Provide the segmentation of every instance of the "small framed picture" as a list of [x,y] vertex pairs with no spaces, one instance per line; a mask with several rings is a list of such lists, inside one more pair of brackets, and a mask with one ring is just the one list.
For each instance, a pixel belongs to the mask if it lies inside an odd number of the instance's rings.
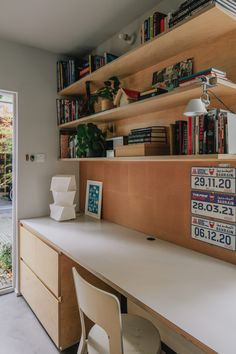
[[96,218],[99,219],[101,218],[101,213],[102,193],[102,188],[103,184],[102,182],[87,180],[86,197],[85,210],[85,214]]

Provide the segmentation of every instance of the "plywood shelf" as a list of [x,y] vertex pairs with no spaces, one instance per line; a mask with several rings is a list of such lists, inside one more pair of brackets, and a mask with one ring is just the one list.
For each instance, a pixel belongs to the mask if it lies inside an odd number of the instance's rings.
[[207,41],[212,41],[220,36],[232,31],[236,28],[236,17],[225,10],[217,4],[213,4],[185,21],[164,33],[158,37],[138,47],[99,69],[91,74],[83,78],[59,92],[59,95],[65,96],[85,94],[85,82],[89,81],[96,84],[104,81],[115,75],[122,79],[154,65],[167,59],[193,47],[196,47]]
[[120,161],[129,161],[127,162],[134,161],[149,161],[147,162],[153,161],[153,162],[157,161],[164,162],[164,161],[169,162],[186,162],[197,161],[195,162],[208,161],[220,162],[224,163],[226,161],[236,161],[236,155],[230,154],[208,154],[204,155],[179,155],[157,156],[151,156],[129,157],[120,157],[108,158],[104,157],[98,158],[68,158],[60,159],[60,161],[69,162],[74,162],[85,161],[92,162],[111,161],[115,162]]
[[[93,115],[81,118],[78,120],[66,123],[59,126],[60,129],[73,128],[81,124],[88,123],[103,123],[120,120],[133,117],[134,119],[136,115],[146,114],[161,111],[168,109],[173,108],[177,106],[184,105],[191,99],[200,97],[202,93],[202,87],[200,84],[196,84],[183,88],[177,88],[171,92],[133,103],[128,105],[97,113]],[[236,84],[220,79],[218,79],[218,84],[210,89],[213,92],[217,95],[221,97],[231,96],[236,94]]]

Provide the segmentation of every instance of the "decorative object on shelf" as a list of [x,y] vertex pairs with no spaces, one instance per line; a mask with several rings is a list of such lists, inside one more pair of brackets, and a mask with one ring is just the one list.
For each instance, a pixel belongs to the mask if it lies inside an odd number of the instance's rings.
[[77,157],[101,157],[105,156],[105,138],[103,133],[96,125],[92,123],[87,123],[89,124],[82,124],[77,126]]
[[99,219],[101,218],[101,214],[102,194],[102,190],[103,184],[102,182],[87,180],[86,195],[85,210],[85,214],[96,218]]
[[[104,82],[105,86],[99,89],[93,94],[91,95],[90,100],[90,104],[100,103],[100,107],[97,111],[102,111],[107,110],[113,108],[113,100],[119,89],[120,82],[118,78],[114,76],[115,77],[112,77],[108,80]],[[96,112],[96,107],[95,106],[95,110]]]
[[77,137],[76,132],[71,130],[61,130],[60,133],[60,158],[76,158],[76,153]]
[[50,204],[50,217],[57,221],[62,221],[74,219],[76,218],[75,207],[74,200],[76,192],[76,183],[74,175],[60,175],[52,177],[50,190],[52,191],[54,202],[53,204]]
[[179,86],[179,79],[182,77],[190,76],[193,72],[193,60],[194,59],[190,58],[188,59],[180,62],[162,69],[158,71],[153,73],[152,86],[158,88],[166,89],[166,90],[170,91]]
[[124,106],[131,103],[138,101],[140,93],[140,92],[137,91],[124,88],[120,88],[118,91],[116,96],[114,100],[114,105],[119,107],[120,106]]

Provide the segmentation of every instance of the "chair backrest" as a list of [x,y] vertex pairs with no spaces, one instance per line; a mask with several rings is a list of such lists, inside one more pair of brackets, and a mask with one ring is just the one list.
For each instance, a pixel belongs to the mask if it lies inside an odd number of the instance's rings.
[[106,331],[109,340],[110,354],[123,354],[122,327],[120,308],[120,304],[116,296],[99,289],[94,286],[90,284],[81,277],[74,267],[73,270],[73,274],[75,285],[78,303],[82,325],[82,331],[85,327],[84,322],[84,318],[83,313],[95,323],[101,327]]

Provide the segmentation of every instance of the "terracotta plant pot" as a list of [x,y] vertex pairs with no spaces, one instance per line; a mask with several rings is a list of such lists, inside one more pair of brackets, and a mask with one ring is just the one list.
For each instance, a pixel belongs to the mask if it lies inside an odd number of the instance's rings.
[[111,109],[114,107],[113,102],[108,99],[106,99],[102,98],[101,101],[101,111],[103,111]]

